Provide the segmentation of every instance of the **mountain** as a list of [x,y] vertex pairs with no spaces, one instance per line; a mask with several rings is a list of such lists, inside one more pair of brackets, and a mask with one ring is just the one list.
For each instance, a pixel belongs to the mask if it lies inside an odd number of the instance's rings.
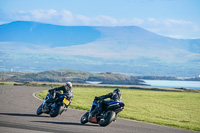
[[0,70],[7,71],[11,70],[18,71],[41,71],[61,69],[73,69],[92,72],[109,72],[130,73],[138,75],[151,75],[174,76],[198,76],[200,73],[200,39],[176,39],[158,35],[136,26],[123,26],[111,27],[89,26],[60,26],[35,22],[21,21],[17,21],[7,24],[0,25]]
[[18,21],[7,24],[1,25],[0,28],[0,32],[1,36],[0,37],[0,41],[11,42],[19,42],[37,44],[42,45],[46,45],[51,47],[66,46],[81,44],[82,44],[94,41],[99,37],[100,37],[100,32],[88,26],[56,26],[48,24],[45,24],[34,22]]

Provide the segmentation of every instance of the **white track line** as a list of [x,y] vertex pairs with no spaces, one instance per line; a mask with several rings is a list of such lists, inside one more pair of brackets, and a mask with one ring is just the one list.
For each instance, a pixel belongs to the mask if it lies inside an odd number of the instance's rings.
[[40,92],[38,91],[39,92],[35,92],[31,95],[34,95],[32,96],[41,101],[43,101],[43,100],[37,97],[36,98],[36,93]]

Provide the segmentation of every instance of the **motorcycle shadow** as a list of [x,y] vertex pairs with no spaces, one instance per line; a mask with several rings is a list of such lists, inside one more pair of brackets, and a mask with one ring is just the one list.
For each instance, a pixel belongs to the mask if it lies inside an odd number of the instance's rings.
[[71,122],[58,122],[44,121],[33,121],[31,122],[45,123],[58,124],[68,125],[72,125],[85,126],[93,126],[98,127],[97,123],[96,125],[88,124],[84,124]]
[[13,116],[17,116],[30,117],[50,117],[48,116],[41,116],[34,114],[28,114],[14,113],[0,113],[0,115],[4,115]]

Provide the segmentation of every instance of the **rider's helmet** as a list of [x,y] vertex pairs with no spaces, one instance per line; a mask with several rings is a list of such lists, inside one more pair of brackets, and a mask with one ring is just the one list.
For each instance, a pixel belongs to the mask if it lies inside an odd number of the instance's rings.
[[70,82],[66,82],[65,85],[66,86],[70,88],[72,88],[72,83]]
[[117,95],[119,100],[122,101],[122,98],[120,89],[117,88],[113,90],[113,93]]
[[121,94],[121,93],[120,89],[117,88],[113,90],[113,93],[120,94]]

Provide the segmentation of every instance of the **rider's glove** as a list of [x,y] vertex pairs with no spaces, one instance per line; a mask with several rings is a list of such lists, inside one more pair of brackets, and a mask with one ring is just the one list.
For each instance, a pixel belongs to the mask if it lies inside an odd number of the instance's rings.
[[99,97],[95,97],[95,100],[99,100]]
[[68,95],[63,96],[67,99],[69,98]]
[[50,92],[54,91],[54,89],[49,89],[48,92]]

